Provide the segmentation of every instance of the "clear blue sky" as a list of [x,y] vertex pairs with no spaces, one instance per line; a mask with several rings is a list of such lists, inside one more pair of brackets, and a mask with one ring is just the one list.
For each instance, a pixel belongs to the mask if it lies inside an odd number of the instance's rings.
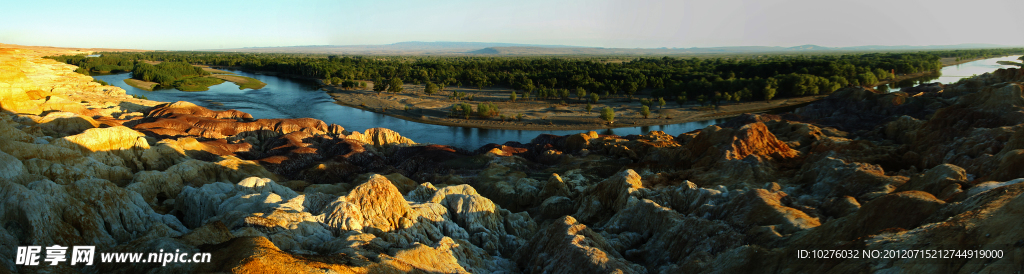
[[635,48],[733,46],[793,46],[805,44],[828,46],[885,45],[942,45],[968,43],[1024,45],[1024,0],[927,1],[923,0],[731,0],[623,1],[603,0],[581,1],[526,0],[506,1],[233,1],[5,1],[0,12],[0,43],[51,46],[182,50],[266,46],[384,44],[407,41],[444,41],[495,42]]

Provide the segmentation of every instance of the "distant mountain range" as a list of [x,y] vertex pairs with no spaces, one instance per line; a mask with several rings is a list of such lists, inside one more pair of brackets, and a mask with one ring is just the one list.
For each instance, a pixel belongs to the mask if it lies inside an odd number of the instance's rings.
[[1003,48],[1014,46],[988,44],[971,44],[916,46],[889,46],[877,45],[846,47],[826,47],[815,45],[805,45],[790,47],[748,46],[692,48],[610,48],[557,45],[546,45],[475,42],[423,42],[414,41],[382,45],[326,45],[271,47],[252,47],[233,49],[214,49],[209,51],[277,53],[303,53],[365,55],[665,55],[710,54],[765,53],[779,53],[865,51],[947,50],[954,49]]

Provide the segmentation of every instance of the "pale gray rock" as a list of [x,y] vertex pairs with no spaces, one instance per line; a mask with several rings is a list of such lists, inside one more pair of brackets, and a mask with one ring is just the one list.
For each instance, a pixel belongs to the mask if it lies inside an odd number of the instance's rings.
[[431,201],[431,199],[435,194],[437,192],[437,188],[429,182],[424,182],[426,183],[421,184],[411,191],[406,195],[406,200],[413,202],[418,202],[422,203]]
[[1024,178],[1017,179],[1011,180],[1004,182],[987,182],[979,184],[969,189],[967,193],[968,197],[971,197],[994,189],[1005,186],[1012,185],[1024,182]]
[[70,185],[60,185],[48,180],[32,182],[25,186],[4,182],[0,183],[0,220],[15,220],[17,225],[6,227],[19,229],[7,232],[18,238],[18,242],[36,245],[64,245],[87,244],[113,246],[156,231],[165,236],[178,236],[189,231],[175,217],[155,213],[138,193],[122,189],[106,180],[98,179],[78,180]]
[[346,233],[349,231],[362,231],[364,221],[363,216],[358,206],[355,204],[348,202],[345,197],[339,197],[324,208],[323,212],[324,216],[324,222],[332,231],[338,235]]
[[580,221],[590,223],[612,215],[619,210],[624,208],[646,196],[644,189],[643,191],[641,177],[631,169],[629,169],[618,173],[603,181],[589,187],[581,193],[581,197],[578,203],[579,207],[573,216]]
[[575,206],[572,200],[563,196],[552,196],[543,201],[540,206],[538,219],[553,219],[572,214],[575,212]]
[[16,178],[23,176],[25,171],[24,166],[20,160],[0,150],[0,180],[5,180],[12,181]]

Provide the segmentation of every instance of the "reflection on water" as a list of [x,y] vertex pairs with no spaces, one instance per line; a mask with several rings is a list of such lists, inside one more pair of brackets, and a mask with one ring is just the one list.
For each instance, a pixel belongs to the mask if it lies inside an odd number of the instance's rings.
[[[267,84],[264,88],[257,90],[239,90],[236,84],[228,82],[210,87],[210,91],[196,92],[183,92],[173,89],[158,90],[150,92],[132,87],[123,82],[130,74],[97,75],[93,77],[124,89],[131,95],[144,95],[151,100],[169,102],[186,101],[215,110],[235,109],[252,114],[256,118],[292,118],[309,117],[340,125],[351,131],[363,131],[370,128],[378,127],[389,128],[417,142],[448,145],[469,149],[475,149],[490,143],[502,144],[508,141],[526,143],[542,133],[558,135],[576,134],[587,130],[554,130],[546,131],[485,129],[436,125],[417,123],[355,108],[339,105],[327,93],[317,89],[315,83],[287,78],[237,71],[231,71],[240,75],[255,78]],[[653,130],[661,130],[673,136],[705,127],[712,124],[724,122],[724,119],[713,120],[667,125],[619,128],[598,130],[599,134],[618,135],[643,134]]]
[[942,68],[939,72],[916,78],[908,79],[885,85],[889,92],[894,92],[907,87],[913,87],[922,84],[937,82],[945,84],[955,83],[961,79],[992,72],[1001,68],[1017,67],[1012,65],[1002,65],[997,63],[1000,61],[1018,61],[1019,55],[1002,57],[980,60]]
[[882,85],[878,87],[882,92],[893,92],[901,90],[903,88],[913,87],[919,85],[929,83],[933,83],[937,79],[942,78],[942,70],[937,72],[933,72],[916,78],[906,79],[899,81],[890,83],[886,85]]
[[[183,92],[173,89],[146,91],[129,86],[123,82],[130,74],[97,75],[93,77],[125,89],[129,95],[143,95],[152,100],[169,102],[186,101],[215,110],[235,109],[249,113],[258,118],[290,118],[309,117],[340,125],[351,131],[361,131],[376,127],[389,128],[417,142],[448,145],[471,149],[475,149],[492,142],[500,144],[510,141],[526,143],[541,133],[563,135],[587,132],[583,130],[561,130],[541,131],[484,129],[423,124],[336,104],[328,94],[318,89],[314,82],[239,71],[232,71],[240,75],[258,79],[268,85],[258,90],[239,90],[235,83],[227,82],[210,87],[210,91],[198,92]],[[993,71],[1007,66],[995,63],[1002,60],[1013,61],[1019,56],[1012,56],[980,60],[943,68],[939,73],[892,83],[881,88],[896,92],[901,88],[937,81],[949,84],[962,78]],[[667,125],[633,127],[598,130],[599,134],[616,135],[642,134],[655,130],[661,130],[673,136],[705,127],[712,124],[724,122],[724,119]],[[773,112],[789,111],[796,106]]]

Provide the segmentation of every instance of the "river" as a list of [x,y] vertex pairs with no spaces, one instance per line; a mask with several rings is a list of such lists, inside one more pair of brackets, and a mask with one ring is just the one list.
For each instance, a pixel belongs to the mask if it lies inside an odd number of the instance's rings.
[[[441,144],[470,149],[475,149],[490,143],[502,144],[508,141],[526,143],[542,133],[564,135],[585,132],[587,130],[557,130],[553,131],[484,129],[426,124],[408,121],[393,117],[337,104],[327,93],[318,89],[316,84],[312,82],[263,74],[240,71],[230,71],[239,75],[255,78],[267,84],[264,88],[240,90],[233,82],[227,82],[211,87],[209,91],[197,92],[184,92],[173,89],[147,91],[127,85],[123,80],[129,77],[129,73],[92,76],[95,78],[125,89],[128,94],[145,96],[151,100],[169,102],[186,101],[215,110],[237,109],[251,114],[256,118],[294,118],[309,117],[340,125],[351,131],[361,131],[376,127],[388,128],[419,143]],[[955,82],[961,78],[993,71],[1004,66],[995,63],[1000,60],[1015,60],[1017,56],[980,60],[943,68],[941,76],[934,78],[926,77],[908,80],[903,85],[936,80],[945,83]],[[725,121],[718,119],[667,125],[616,128],[597,130],[601,134],[629,135],[646,133],[653,130],[663,131],[673,136]]]
[[[256,118],[292,118],[309,117],[340,125],[351,131],[363,131],[370,128],[381,127],[394,130],[400,134],[419,143],[424,143],[448,145],[473,150],[490,143],[502,144],[508,141],[526,143],[542,133],[564,135],[585,132],[587,130],[557,130],[553,131],[485,129],[417,123],[381,114],[337,104],[327,93],[318,89],[316,84],[306,81],[269,75],[239,71],[230,71],[239,75],[255,78],[267,84],[264,88],[257,90],[239,90],[237,85],[231,82],[227,82],[211,87],[209,91],[197,92],[184,92],[173,89],[147,91],[127,85],[123,80],[129,77],[129,73],[92,76],[94,78],[122,88],[132,95],[143,95],[151,100],[169,102],[186,101],[215,110],[234,109],[249,113]],[[660,130],[672,135],[676,135],[702,128],[712,124],[724,122],[724,119],[712,120],[666,125],[618,128],[597,130],[600,134],[613,134],[618,135],[641,134],[654,130]]]
[[909,79],[885,85],[889,92],[897,91],[905,87],[910,87],[925,83],[930,83],[939,82],[943,84],[949,84],[957,82],[961,79],[992,72],[1001,68],[1017,67],[1012,65],[1003,65],[996,63],[999,61],[1008,61],[1019,62],[1020,55],[1012,56],[993,58],[968,62],[956,65],[943,67],[939,73],[916,78]]

